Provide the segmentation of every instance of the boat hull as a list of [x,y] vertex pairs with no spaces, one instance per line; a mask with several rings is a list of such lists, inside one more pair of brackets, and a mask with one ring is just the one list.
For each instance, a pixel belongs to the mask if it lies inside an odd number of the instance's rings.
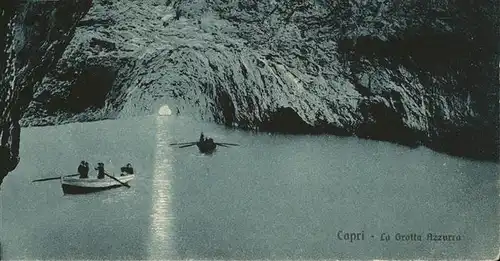
[[201,153],[209,154],[214,152],[216,148],[216,144],[212,142],[198,142],[197,145],[198,148]]
[[82,194],[93,193],[111,189],[114,188],[116,188],[121,186],[123,185],[117,185],[99,188],[99,187],[93,188],[95,187],[86,187],[74,186],[70,185],[62,184],[63,193],[66,194]]
[[[115,188],[122,186],[119,182],[107,177],[103,179],[90,178],[86,179],[81,179],[77,177],[61,177],[61,183],[64,194],[81,194],[92,193],[110,189]],[[129,182],[136,176],[134,175],[128,175],[124,176],[119,176],[115,177],[123,183],[127,184]]]

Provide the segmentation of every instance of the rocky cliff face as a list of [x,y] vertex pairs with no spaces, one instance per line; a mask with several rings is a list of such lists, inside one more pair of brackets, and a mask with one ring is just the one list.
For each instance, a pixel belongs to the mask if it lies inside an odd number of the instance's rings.
[[20,159],[19,155],[20,129],[19,121],[32,99],[33,93],[47,72],[54,66],[72,37],[76,24],[85,14],[91,6],[91,0],[43,1],[21,1],[7,0],[0,3],[0,94],[0,179],[0,185],[5,176],[16,167]]
[[499,23],[496,17],[500,10],[497,1],[393,1],[384,0],[298,1],[203,0],[177,1],[96,1],[89,13],[79,24],[73,40],[54,70],[45,79],[23,121],[25,125],[42,125],[155,113],[165,103],[175,112],[246,129],[299,133],[329,133],[392,141],[412,146],[425,145],[436,150],[479,159],[498,160],[499,139],[498,134],[498,84]]

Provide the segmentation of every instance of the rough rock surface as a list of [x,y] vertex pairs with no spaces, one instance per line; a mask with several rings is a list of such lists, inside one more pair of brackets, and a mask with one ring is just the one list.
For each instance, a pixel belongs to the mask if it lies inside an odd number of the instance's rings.
[[0,111],[0,185],[6,175],[16,167],[19,162],[20,125],[19,121],[32,99],[33,92],[49,70],[54,67],[71,39],[77,23],[85,14],[91,6],[91,0],[39,1],[25,1],[3,0],[0,4]]
[[392,141],[412,146],[425,145],[436,150],[479,159],[498,160],[499,137],[498,132],[499,85],[498,80],[499,26],[497,15],[500,11],[498,1],[433,1],[425,4],[419,1],[357,0],[325,1],[180,0],[160,1],[101,1],[96,1],[86,17],[80,22],[74,38],[55,69],[45,79],[24,120],[24,125],[42,125],[155,113],[161,105],[166,104],[175,112],[242,128],[295,133],[329,133]]

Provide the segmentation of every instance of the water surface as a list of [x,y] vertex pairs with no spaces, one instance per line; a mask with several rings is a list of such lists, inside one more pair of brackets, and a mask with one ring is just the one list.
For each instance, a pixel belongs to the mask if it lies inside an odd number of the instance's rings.
[[[452,157],[423,148],[412,149],[384,142],[329,136],[304,136],[259,134],[228,129],[220,126],[177,117],[147,117],[140,118],[22,129],[21,159],[17,169],[6,178],[1,191],[1,238],[4,259],[16,259],[245,259],[354,258],[358,259],[391,258],[493,258],[498,252],[498,165]],[[81,159],[93,164],[102,161],[111,173],[130,161],[138,174],[130,189],[122,188],[86,195],[63,195],[59,180],[31,183],[34,179],[74,173]],[[198,138],[199,130],[219,141],[240,143],[241,147],[221,148],[212,156],[200,155],[195,147],[179,149],[167,145],[172,142],[191,141]],[[444,242],[426,241],[427,233],[460,235],[461,241]],[[339,240],[339,231],[362,233],[364,241]],[[395,233],[422,235],[422,241],[395,241]],[[391,235],[390,242],[380,241],[382,233]]]

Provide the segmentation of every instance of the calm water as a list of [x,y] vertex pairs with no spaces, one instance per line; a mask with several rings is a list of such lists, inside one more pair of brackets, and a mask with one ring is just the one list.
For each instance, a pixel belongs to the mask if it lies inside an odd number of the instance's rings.
[[[226,129],[220,126],[174,117],[150,117],[49,127],[22,129],[22,160],[18,168],[5,179],[0,195],[1,226],[0,235],[4,259],[228,259],[371,258],[493,258],[498,252],[498,206],[499,198],[498,165],[462,159],[436,153],[424,148],[411,149],[383,142],[328,136],[294,136],[258,134]],[[64,196],[58,180],[35,183],[30,182],[35,179],[75,173],[78,163],[84,159],[95,165],[99,161],[104,162],[108,171],[113,172],[130,161],[138,173],[130,189],[124,187],[95,194]],[[212,156],[200,155],[195,147],[181,149],[170,147],[167,143],[196,140],[201,130],[218,141],[240,143],[241,147],[221,148]],[[447,242],[426,241],[429,232],[460,235],[461,241]],[[422,241],[396,241],[395,233],[422,235]],[[361,233],[358,241],[339,240],[339,231]],[[380,241],[382,232],[391,235],[390,241]]]

